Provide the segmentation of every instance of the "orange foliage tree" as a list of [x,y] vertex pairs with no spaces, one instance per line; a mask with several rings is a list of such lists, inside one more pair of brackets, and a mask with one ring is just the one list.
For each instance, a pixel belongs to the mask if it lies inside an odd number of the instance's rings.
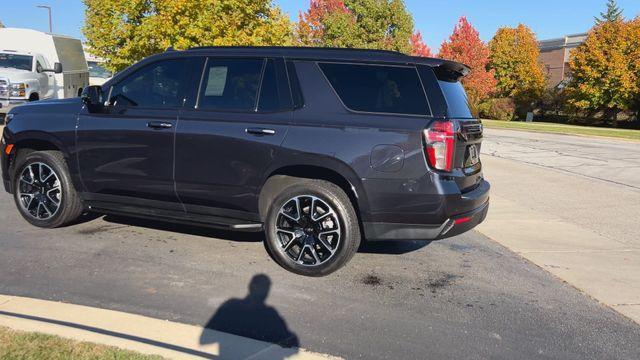
[[572,52],[572,57],[570,61],[571,80],[567,89],[569,105],[590,115],[600,111],[604,113],[605,117],[615,123],[620,112],[632,110],[638,113],[640,106],[640,18],[627,22],[620,18],[607,21],[602,21],[591,30],[585,42]]
[[466,17],[462,16],[459,20],[452,34],[449,39],[443,42],[440,49],[439,56],[442,58],[459,62],[468,65],[472,70],[470,74],[462,80],[469,97],[472,107],[477,108],[481,102],[489,98],[495,91],[497,82],[494,75],[495,71],[492,69],[488,69],[489,59],[489,47],[480,39],[478,31],[470,24]]
[[412,35],[410,39],[411,47],[411,55],[416,56],[425,57],[429,57],[433,56],[431,50],[428,46],[423,40],[421,32],[417,31]]
[[500,96],[515,99],[521,114],[532,109],[535,102],[540,99],[545,89],[546,81],[542,66],[538,61],[539,49],[536,37],[532,30],[523,24],[519,24],[516,28],[504,27],[500,28],[489,43],[490,55],[490,68],[494,69],[497,82],[497,90]]

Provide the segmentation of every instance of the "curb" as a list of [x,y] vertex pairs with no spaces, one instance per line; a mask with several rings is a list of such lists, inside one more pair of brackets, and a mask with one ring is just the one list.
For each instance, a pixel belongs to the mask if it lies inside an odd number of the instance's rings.
[[315,353],[299,348],[284,348],[277,345],[200,327],[116,311],[50,301],[14,296],[0,295],[0,325],[15,330],[45,333],[79,341],[96,343],[172,359],[277,359],[316,360],[339,359],[328,355]]

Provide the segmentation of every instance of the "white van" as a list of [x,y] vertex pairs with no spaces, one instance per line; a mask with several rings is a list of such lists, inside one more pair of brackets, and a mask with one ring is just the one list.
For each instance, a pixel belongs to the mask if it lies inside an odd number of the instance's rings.
[[0,114],[7,113],[10,108],[23,102],[44,99],[59,99],[79,96],[84,88],[89,85],[89,74],[83,48],[80,40],[65,36],[50,34],[30,29],[10,28],[0,28]]
[[90,85],[97,85],[101,86],[113,76],[113,72],[105,68],[103,65],[105,61],[101,58],[93,55],[90,53],[89,49],[85,47],[84,50],[86,58],[90,76],[89,81]]

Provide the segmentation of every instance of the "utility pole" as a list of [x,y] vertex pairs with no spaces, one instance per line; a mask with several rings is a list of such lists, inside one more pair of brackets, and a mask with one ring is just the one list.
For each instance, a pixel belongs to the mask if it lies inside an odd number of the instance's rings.
[[52,10],[50,6],[44,5],[38,5],[35,7],[47,9],[48,10],[49,22],[49,33],[53,33],[52,18]]

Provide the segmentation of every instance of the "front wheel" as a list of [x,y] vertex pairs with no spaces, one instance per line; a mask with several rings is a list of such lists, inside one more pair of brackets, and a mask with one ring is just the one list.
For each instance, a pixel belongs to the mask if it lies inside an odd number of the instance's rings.
[[339,269],[353,257],[359,246],[361,238],[357,216],[349,198],[341,188],[328,181],[300,179],[283,188],[270,205],[266,220],[266,244],[272,256],[284,268],[295,273],[307,276],[325,276]]
[[22,217],[33,225],[44,228],[53,228],[65,225],[77,219],[83,213],[83,206],[70,179],[64,158],[60,152],[54,151],[35,151],[19,157],[16,164],[16,170],[13,177],[14,200]]

